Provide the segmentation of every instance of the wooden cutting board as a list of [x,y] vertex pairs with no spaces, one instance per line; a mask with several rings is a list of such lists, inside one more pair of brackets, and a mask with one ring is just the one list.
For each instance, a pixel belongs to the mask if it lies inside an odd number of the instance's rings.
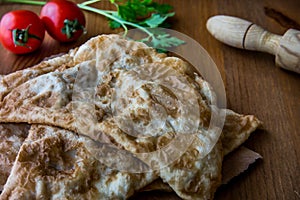
[[[300,199],[300,134],[299,130],[300,108],[300,75],[280,69],[274,66],[274,57],[263,53],[251,52],[233,48],[220,43],[211,36],[205,28],[206,20],[213,15],[221,14],[237,16],[246,19],[260,25],[270,31],[281,35],[289,28],[298,28],[300,23],[300,5],[298,0],[254,0],[250,1],[238,0],[225,0],[221,1],[215,0],[206,1],[190,0],[161,0],[160,2],[168,3],[174,6],[176,17],[171,20],[174,29],[183,33],[195,39],[207,50],[218,66],[226,86],[228,107],[240,113],[253,114],[264,122],[264,129],[257,132],[246,142],[246,146],[262,155],[264,159],[251,166],[249,170],[218,190],[215,199],[238,200],[276,199],[293,200]],[[115,33],[119,31],[109,29],[105,18],[92,13],[85,12],[88,33],[82,37],[77,42],[66,44],[61,44],[51,39],[47,34],[41,49],[34,53],[23,56],[17,56],[8,52],[0,46],[0,74],[5,74],[34,65],[46,57],[63,52],[67,52],[71,48],[78,46],[93,36],[104,33]],[[158,192],[142,193],[131,199],[180,199],[174,194]],[[29,9],[38,13],[41,7],[16,4],[0,5],[0,16],[13,9]],[[109,3],[105,1],[94,5],[105,9],[109,7]]]

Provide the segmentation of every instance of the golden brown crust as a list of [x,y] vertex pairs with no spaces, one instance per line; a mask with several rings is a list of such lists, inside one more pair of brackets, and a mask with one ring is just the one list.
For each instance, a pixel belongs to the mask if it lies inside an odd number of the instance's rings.
[[73,66],[74,66],[73,56],[72,55],[77,51],[72,49],[69,53],[64,55],[47,60],[43,61],[40,63],[32,67],[27,69],[21,70],[15,72],[2,77],[0,80],[0,100],[2,101],[5,96],[13,89],[18,86],[34,78],[47,73],[55,71],[55,70],[62,71]]
[[30,126],[27,124],[15,124],[13,123],[3,124],[4,123],[0,124],[0,178],[1,176],[0,183],[0,191],[2,191],[4,185],[11,171],[14,162],[18,152],[22,144],[26,137],[27,137]]
[[[234,112],[230,110],[226,109],[226,117],[223,129],[222,134],[221,140],[223,148],[223,154],[226,155],[228,154],[245,142],[252,132],[261,125],[261,122],[255,117],[251,115],[241,115]],[[233,177],[238,175],[241,171],[232,171],[232,165],[231,160],[238,162],[239,166],[235,166],[235,169],[241,169],[245,170],[249,163],[246,162],[242,163],[238,159],[242,156],[248,156],[243,154],[243,152],[238,152],[240,153],[238,156],[234,155],[235,156],[230,155],[229,160],[227,159],[225,163],[225,172],[223,165],[222,183],[227,182]],[[174,190],[168,184],[159,179],[158,180],[150,184],[141,190],[142,191],[161,190],[169,192]],[[182,160],[179,162],[181,166],[174,164],[173,171],[175,175],[180,168],[182,168],[192,161],[181,158]],[[215,188],[220,184],[218,181],[214,182]],[[190,155],[190,159],[198,157],[195,153],[191,157]],[[186,196],[187,191],[183,191],[182,197]],[[254,151],[252,155],[258,155]],[[207,159],[201,161],[203,161],[208,163]],[[173,176],[169,174],[166,176],[170,177]],[[179,180],[178,183],[182,182],[184,180]],[[193,197],[192,199],[197,199],[197,197]],[[253,151],[247,150],[248,153]],[[226,174],[229,169],[230,173]],[[173,183],[175,188],[178,184],[177,185]],[[188,157],[187,153],[184,157]],[[253,158],[257,160],[257,157]],[[194,153],[196,151],[194,148]],[[213,195],[212,193],[210,199]],[[188,199],[190,197],[185,197]],[[199,177],[203,175],[201,174]]]
[[231,152],[238,147],[248,139],[251,133],[255,131],[256,129],[262,125],[262,124],[255,116],[251,115],[242,115],[234,112],[228,109],[225,110],[226,113],[226,117],[223,129],[223,133],[222,142],[224,151],[224,155],[225,155]]
[[28,137],[23,144],[19,152],[11,173],[2,193],[0,199],[49,199],[47,198],[61,199],[126,199],[136,191],[153,181],[157,176],[154,172],[144,173],[130,173],[113,170],[109,168],[94,158],[86,148],[86,145],[90,139],[82,136],[78,136],[72,132],[63,129],[47,126],[33,124]]
[[198,151],[197,148],[199,144],[195,141],[183,156],[173,164],[164,168],[160,170],[160,176],[164,182],[168,183],[168,184],[181,198],[186,199],[194,200],[195,199],[213,199],[214,194],[217,188],[221,183],[221,174],[223,155],[221,142],[218,142],[214,147],[212,151],[203,158]]
[[[220,141],[217,127],[210,127],[212,113],[216,113],[218,118],[222,118],[221,111],[212,104],[215,100],[215,95],[208,83],[199,76],[195,74],[190,66],[178,58],[170,57],[157,53],[151,48],[142,43],[125,40],[115,35],[104,35],[93,38],[77,49],[64,56],[48,60],[29,71],[21,71],[6,77],[2,77],[0,87],[0,122],[23,122],[43,124],[56,126],[86,135],[96,140],[113,144],[121,150],[134,154],[150,166],[152,162],[147,163],[149,157],[143,157],[141,153],[160,152],[157,154],[153,153],[153,158],[160,160],[159,156],[168,157],[168,153],[161,150],[181,134],[192,133],[191,138],[196,137],[191,146],[187,146],[184,154],[175,160],[166,158],[169,165],[159,170],[160,177],[181,197],[185,199],[211,199],[216,189],[221,184],[221,171],[223,155],[231,151],[247,139],[250,133],[259,125],[259,121],[252,116],[242,116],[228,110],[222,137]],[[47,196],[61,194],[46,188],[49,193],[43,193],[50,180],[61,181],[62,187],[67,187],[64,191],[70,193],[69,182],[74,180],[67,173],[61,174],[56,171],[47,171],[44,159],[51,157],[49,151],[55,148],[59,156],[63,150],[57,148],[69,141],[76,146],[84,137],[77,138],[66,130],[44,126],[34,126],[32,133],[27,142],[23,145],[9,182],[3,195],[32,195],[30,191],[36,190],[35,195],[39,195],[37,191]],[[101,148],[92,146],[81,150],[81,158],[93,163],[109,159],[101,157]],[[153,176],[140,184],[134,185],[130,181],[121,186],[132,188],[125,191],[119,187],[116,191],[122,191],[122,198],[126,198],[135,188],[139,189],[152,181]],[[92,186],[81,186],[87,189],[84,197],[96,197],[100,191],[91,191]],[[87,165],[87,170],[79,169],[90,176],[93,166]],[[31,151],[38,156],[39,163],[33,162]],[[51,178],[41,179],[41,174],[47,173]],[[84,175],[78,172],[74,176],[76,180]],[[163,109],[164,113],[155,114],[156,109]],[[35,178],[39,180],[41,184],[37,189]],[[31,177],[31,181],[24,181],[22,177]],[[64,160],[62,155],[57,161]],[[120,177],[129,177],[126,173]],[[19,184],[27,182],[24,187]],[[28,167],[27,171],[19,170]],[[140,178],[146,177],[144,172]],[[42,152],[49,152],[45,156]],[[30,175],[26,172],[31,169]],[[93,156],[87,152],[92,151]],[[41,138],[36,132],[40,132]],[[66,163],[72,162],[67,159]]]

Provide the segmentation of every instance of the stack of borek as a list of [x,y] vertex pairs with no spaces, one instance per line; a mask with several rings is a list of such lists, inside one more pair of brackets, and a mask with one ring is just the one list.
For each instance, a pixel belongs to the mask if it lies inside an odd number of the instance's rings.
[[[215,96],[210,86],[190,65],[178,58],[159,53],[142,43],[126,40],[117,35],[101,35],[91,39],[78,48],[70,50],[68,54],[46,60],[35,66],[0,77],[0,149],[1,199],[127,199],[136,193],[145,189],[170,189],[183,199],[212,199],[217,188],[221,183],[223,157],[241,145],[260,124],[259,120],[251,115],[241,115],[227,109],[219,109],[213,103]],[[210,124],[212,115],[225,119],[224,127],[214,127]]]

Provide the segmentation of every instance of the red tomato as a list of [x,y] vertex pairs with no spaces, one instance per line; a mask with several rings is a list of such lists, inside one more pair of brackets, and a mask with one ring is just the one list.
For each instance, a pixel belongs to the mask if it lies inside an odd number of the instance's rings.
[[41,44],[44,38],[45,32],[44,26],[42,22],[38,16],[34,13],[30,11],[26,10],[17,10],[6,13],[2,18],[0,24],[0,40],[3,46],[7,49],[14,53],[19,54],[23,54],[31,52],[37,49]]
[[45,25],[46,29],[50,36],[57,40],[61,42],[68,42],[73,41],[77,39],[81,36],[84,31],[85,22],[85,18],[83,13],[79,7],[74,3],[70,1],[64,0],[51,0],[43,6],[40,16]]

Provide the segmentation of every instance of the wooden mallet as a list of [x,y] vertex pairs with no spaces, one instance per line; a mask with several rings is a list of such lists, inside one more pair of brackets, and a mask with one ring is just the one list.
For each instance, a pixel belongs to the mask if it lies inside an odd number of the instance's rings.
[[300,73],[300,30],[290,29],[282,36],[271,33],[265,30],[259,26],[251,22],[236,17],[220,15],[210,17],[206,25],[209,32],[216,38],[222,42],[234,47],[250,50],[255,50],[270,53],[275,55],[275,61],[277,65],[285,69],[299,73]]

